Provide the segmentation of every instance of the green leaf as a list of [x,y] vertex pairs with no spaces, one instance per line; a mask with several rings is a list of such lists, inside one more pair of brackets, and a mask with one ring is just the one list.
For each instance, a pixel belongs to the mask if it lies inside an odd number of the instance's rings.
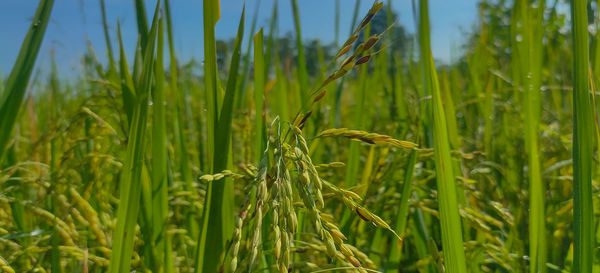
[[[516,18],[521,24],[517,26],[517,35],[521,36],[521,43],[516,47],[518,58],[513,60],[520,67],[523,96],[524,122],[525,130],[524,134],[528,159],[529,183],[529,205],[530,209],[529,216],[529,243],[530,273],[547,272],[546,262],[547,258],[544,197],[545,193],[541,175],[539,139],[539,126],[541,106],[541,91],[542,55],[543,47],[542,38],[543,28],[543,9],[531,7],[529,1],[523,0],[515,1]],[[545,7],[545,2],[541,1],[540,6]]]
[[[412,194],[412,182],[415,165],[417,161],[417,150],[412,150],[409,157],[409,160],[405,169],[404,178],[402,186],[400,191],[401,195],[400,203],[397,214],[396,219],[396,224],[393,229],[403,238],[405,237],[405,232],[408,220],[409,210],[409,201]],[[402,242],[397,243],[392,243],[389,258],[390,256],[389,263],[392,264],[399,264],[401,256],[401,250]]]
[[124,163],[120,185],[120,199],[117,214],[117,222],[113,237],[112,251],[109,269],[109,273],[129,272],[130,268],[135,232],[140,204],[140,195],[142,187],[142,172],[144,165],[146,134],[146,127],[148,104],[154,66],[154,53],[158,23],[159,7],[159,3],[157,3],[151,30],[148,35],[149,39],[144,52],[142,71],[140,73],[139,81],[135,83],[135,101],[129,133],[126,158]]
[[433,99],[432,113],[433,121],[433,133],[434,153],[437,185],[438,191],[438,203],[441,226],[442,244],[445,268],[447,273],[462,273],[467,272],[462,236],[461,219],[459,215],[459,211],[456,188],[452,166],[452,160],[450,154],[450,148],[445,113],[442,102],[442,97],[430,47],[429,28],[428,0],[420,0],[420,19],[419,19],[420,31],[421,60],[424,70],[424,86],[429,89]]
[[119,47],[119,53],[120,57],[119,62],[121,82],[122,99],[123,105],[127,118],[128,124],[131,124],[131,120],[133,115],[133,111],[135,102],[135,95],[133,79],[129,71],[129,67],[127,62],[126,55],[123,44],[122,39],[120,23],[118,21],[117,26],[117,31]]
[[39,3],[31,25],[21,47],[19,54],[9,76],[0,101],[0,163],[2,162],[10,137],[13,128],[27,88],[28,84],[43,38],[50,16],[53,6],[54,0],[41,0]]
[[254,161],[258,165],[260,162],[264,151],[263,146],[264,146],[263,137],[263,117],[262,117],[264,101],[264,67],[263,42],[263,29],[261,28],[254,37],[254,99],[256,108],[255,111],[255,138],[254,145],[255,156]]
[[298,49],[297,62],[297,67],[299,87],[300,98],[302,103],[302,107],[303,111],[308,105],[308,74],[306,68],[306,60],[302,38],[301,33],[300,21],[297,0],[291,0],[292,4],[294,23],[296,33],[297,51]]
[[594,137],[593,111],[589,89],[589,54],[587,1],[579,0],[571,0],[571,6],[574,60],[573,75],[574,82],[573,99],[573,117],[574,121],[573,134],[573,185],[574,189],[573,224],[574,239],[573,272],[579,273],[592,272],[593,257],[595,245],[593,227],[594,229],[592,191],[592,154],[594,147],[593,135]]
[[[207,130],[206,145],[208,153],[213,159],[209,168],[211,172],[226,168],[227,164],[231,125],[232,105],[234,100],[233,93],[235,89],[235,79],[230,75],[225,98],[224,97],[223,109],[221,121],[218,112],[218,101],[219,93],[217,73],[217,67],[215,33],[214,27],[219,18],[219,1],[204,1],[203,9],[204,15],[204,36],[205,62],[204,78],[207,110],[206,125]],[[227,237],[233,230],[233,211],[231,202],[233,202],[233,189],[231,183],[208,183],[204,204],[204,209],[201,229],[198,241],[195,272],[217,272],[219,267],[222,263],[222,255]],[[237,50],[242,40],[236,38]],[[232,60],[239,64],[239,55]],[[234,69],[231,73],[237,73]]]
[[152,131],[152,194],[152,242],[155,247],[156,255],[156,260],[151,262],[154,265],[153,272],[164,272],[165,265],[169,263],[166,259],[173,259],[165,254],[168,253],[166,241],[167,235],[166,231],[168,227],[168,196],[167,173],[167,139],[166,116],[166,104],[164,68],[163,57],[164,59],[164,38],[163,19],[161,18],[158,25],[158,35],[157,54],[155,64],[155,82],[152,94],[153,108]]

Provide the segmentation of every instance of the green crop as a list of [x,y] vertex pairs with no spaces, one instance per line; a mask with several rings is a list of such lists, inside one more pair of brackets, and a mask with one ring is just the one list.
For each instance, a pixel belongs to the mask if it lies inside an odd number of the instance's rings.
[[[412,12],[398,12],[396,1],[373,1],[367,10],[361,1],[332,1],[331,17],[310,19],[332,30],[331,40],[313,40],[302,0],[275,0],[266,12],[258,2],[232,3],[216,0],[204,0],[197,35],[202,35],[203,53],[199,59],[184,59],[177,45],[180,1],[129,1],[136,28],[122,30],[120,21],[113,21],[110,1],[98,0],[102,43],[89,42],[75,76],[63,75],[51,51],[50,66],[36,64],[46,29],[53,28],[52,1],[40,0],[19,53],[13,52],[17,61],[0,83],[0,272],[153,272],[157,273],[228,272],[422,272],[481,273],[596,272],[600,267],[595,245],[600,239],[597,204],[600,128],[596,87],[600,77],[600,15],[598,1],[491,0],[468,3],[478,7],[477,23],[460,34],[449,61],[439,54],[436,33],[441,6],[427,0],[413,1]],[[218,31],[225,25],[223,13],[238,12],[237,33],[229,42]],[[124,40],[128,30],[138,37],[135,47],[128,48]],[[417,27],[413,34],[400,23],[413,18]],[[342,18],[351,9],[351,24],[346,26]],[[101,47],[106,56],[97,56],[93,47]],[[153,14],[146,13],[146,6],[153,5]]]

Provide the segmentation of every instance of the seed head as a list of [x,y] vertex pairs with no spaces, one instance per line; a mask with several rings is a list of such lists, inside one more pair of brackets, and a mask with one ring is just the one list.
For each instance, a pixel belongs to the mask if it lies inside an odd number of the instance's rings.
[[366,55],[358,59],[355,63],[355,65],[360,65],[369,61],[371,56],[370,55]]
[[315,103],[322,99],[325,95],[327,91],[325,90],[322,91],[317,95],[313,101],[313,103]]
[[364,50],[366,51],[370,49],[377,43],[380,38],[380,37],[376,35],[372,35],[365,43]]
[[341,49],[338,53],[339,54],[336,54],[335,58],[338,58],[345,54],[349,52],[352,46],[351,44],[350,44],[346,46]]
[[358,38],[358,34],[354,34],[356,35],[352,35],[344,44],[343,47],[351,46],[351,44],[355,42]]

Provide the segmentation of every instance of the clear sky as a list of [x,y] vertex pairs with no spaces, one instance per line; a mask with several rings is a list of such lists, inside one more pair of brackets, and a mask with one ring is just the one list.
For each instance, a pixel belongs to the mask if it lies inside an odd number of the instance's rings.
[[[90,39],[99,60],[105,61],[106,57],[105,41],[103,36],[99,0],[56,0],[36,67],[41,68],[49,67],[51,50],[54,50],[60,71],[67,74],[76,73],[80,67],[80,58],[86,49],[86,40]],[[477,0],[430,0],[430,14],[432,30],[432,46],[434,57],[446,63],[451,59],[451,51],[463,42],[464,31],[470,31],[477,20]],[[5,77],[12,67],[37,5],[37,0],[2,0],[0,4],[0,25],[2,26],[0,48],[0,75]],[[171,0],[174,27],[176,52],[179,58],[185,60],[192,58],[203,59],[202,0]],[[334,41],[334,24],[335,0],[298,0],[303,40],[318,38],[325,44]],[[125,46],[129,53],[133,52],[137,33],[133,0],[106,0],[107,15],[113,47],[116,48],[116,26],[117,18],[121,22]],[[221,0],[221,18],[216,27],[216,39],[227,39],[235,36],[244,1],[240,0]],[[260,3],[257,24],[257,29],[262,26],[267,30],[274,0],[246,0],[246,39],[249,35],[250,22],[257,4]],[[415,32],[415,19],[412,13],[412,0],[392,0],[392,7],[400,15],[400,23],[411,33]],[[351,27],[351,20],[355,0],[340,0],[340,40],[345,39]],[[293,30],[293,20],[290,0],[278,0],[279,23],[280,35]],[[361,0],[359,16],[363,16],[372,4],[372,0]],[[155,0],[146,0],[148,13],[152,11],[155,5]]]

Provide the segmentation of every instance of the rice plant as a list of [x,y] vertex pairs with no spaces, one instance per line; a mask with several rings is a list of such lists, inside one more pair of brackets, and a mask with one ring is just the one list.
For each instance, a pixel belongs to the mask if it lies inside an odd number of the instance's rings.
[[[597,225],[598,151],[600,127],[595,85],[600,79],[600,17],[598,1],[493,0],[473,1],[475,23],[466,31],[457,33],[459,45],[448,61],[439,52],[437,30],[443,5],[425,0],[408,2],[384,1],[336,1],[319,3],[319,13],[331,6],[331,16],[310,18],[306,12],[316,4],[294,0],[232,2],[203,0],[196,32],[202,37],[201,57],[193,59],[180,47],[180,11],[188,4],[177,1],[129,1],[131,14],[116,20],[112,1],[96,0],[100,43],[91,38],[73,76],[61,73],[61,59],[44,49],[64,13],[51,13],[60,2],[40,0],[36,10],[23,17],[32,20],[19,51],[0,53],[15,56],[15,62],[0,79],[0,272],[154,272],[158,273],[211,272],[596,272],[600,266],[595,252],[600,230]],[[315,19],[322,28],[331,26],[331,40],[311,40],[317,32],[305,18]],[[222,27],[234,25],[231,40],[223,40]],[[1,3],[0,12],[12,12],[10,4]],[[402,24],[414,19],[415,31]],[[52,41],[51,47],[67,41]]]
[[593,113],[589,92],[589,62],[588,35],[585,29],[587,9],[586,4],[581,1],[573,1],[571,13],[573,17],[572,29],[573,33],[573,53],[574,57],[573,78],[573,117],[574,121],[573,134],[573,184],[574,191],[573,206],[574,239],[573,246],[573,272],[591,272],[593,263],[593,251],[594,247],[593,228],[592,178],[591,157],[593,142],[591,138],[592,121]]

